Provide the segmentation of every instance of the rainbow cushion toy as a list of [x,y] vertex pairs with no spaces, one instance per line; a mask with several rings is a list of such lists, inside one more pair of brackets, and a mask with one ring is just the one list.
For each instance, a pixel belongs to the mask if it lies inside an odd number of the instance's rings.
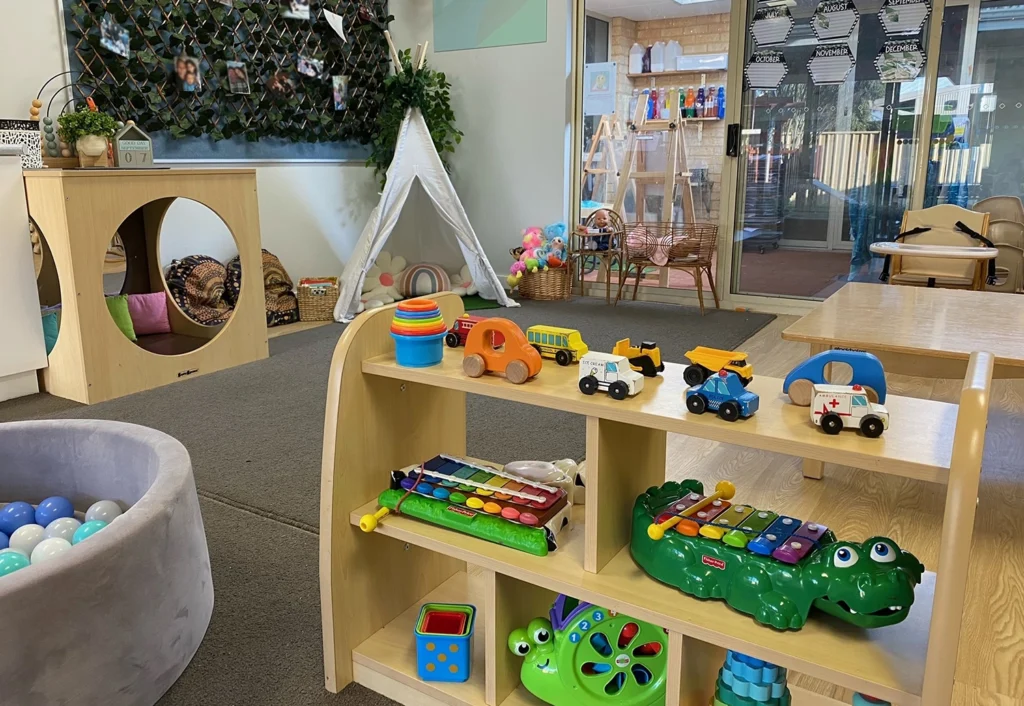
[[396,343],[396,359],[398,364],[405,367],[426,367],[439,364],[443,356],[443,340],[447,332],[447,327],[435,302],[424,299],[412,299],[398,303],[391,325],[391,334]]

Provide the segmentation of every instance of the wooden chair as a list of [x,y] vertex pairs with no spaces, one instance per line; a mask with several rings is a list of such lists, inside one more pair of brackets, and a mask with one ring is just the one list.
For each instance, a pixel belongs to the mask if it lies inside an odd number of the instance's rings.
[[[907,244],[964,247],[976,247],[985,246],[983,242],[958,229],[955,225],[959,222],[985,237],[989,226],[989,215],[950,204],[943,204],[920,210],[909,210],[905,212],[901,228],[901,241]],[[890,283],[909,286],[933,286],[946,288],[983,289],[988,263],[983,261],[926,257],[893,256],[890,268]],[[913,234],[909,232],[919,228],[927,228],[924,232]]]
[[701,314],[705,313],[702,278],[706,274],[714,299],[716,309],[721,307],[713,277],[713,258],[716,248],[718,229],[717,225],[702,223],[674,224],[668,223],[634,223],[626,225],[622,246],[624,263],[620,265],[619,287],[616,303],[621,299],[623,288],[631,270],[635,266],[636,272],[632,300],[637,298],[639,282],[645,267],[662,267],[685,270],[691,274],[695,282]]
[[983,213],[988,213],[993,221],[998,220],[1007,220],[1024,224],[1024,205],[1017,196],[994,196],[979,201],[973,206],[972,210]]
[[987,236],[993,243],[999,251],[996,261],[996,282],[988,284],[986,290],[1016,293],[1024,292],[1024,223],[1008,220],[994,220],[990,223]]
[[[584,294],[584,277],[587,272],[586,264],[592,257],[599,267],[599,281],[603,275],[606,286],[606,303],[611,304],[611,267],[613,262],[617,262],[622,268],[622,246],[625,229],[621,216],[613,209],[599,209],[587,216],[583,224],[573,232],[570,241],[570,260],[577,271],[574,275],[578,277],[580,285],[580,296]],[[587,232],[596,228],[597,213],[602,210],[608,214],[610,233],[593,233]],[[607,250],[588,249],[588,245],[594,248],[605,237],[609,238]]]

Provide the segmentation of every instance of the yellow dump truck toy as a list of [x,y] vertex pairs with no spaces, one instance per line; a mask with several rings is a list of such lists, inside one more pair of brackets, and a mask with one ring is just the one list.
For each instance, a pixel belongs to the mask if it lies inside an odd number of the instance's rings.
[[631,346],[629,338],[619,340],[613,349],[612,354],[626,357],[629,361],[632,370],[642,373],[645,377],[655,377],[665,369],[660,350],[656,342],[644,341],[637,347]]
[[753,366],[747,361],[748,355],[742,352],[723,350],[699,346],[685,354],[691,364],[685,368],[683,375],[684,381],[688,386],[700,385],[704,383],[709,376],[722,370],[730,371],[736,373],[743,385],[748,385],[753,378]]

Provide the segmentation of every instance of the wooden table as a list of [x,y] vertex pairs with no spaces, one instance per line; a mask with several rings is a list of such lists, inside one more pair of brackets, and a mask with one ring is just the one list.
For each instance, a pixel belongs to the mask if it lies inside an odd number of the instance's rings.
[[[971,289],[981,291],[985,289],[987,262],[994,259],[998,256],[998,249],[986,247],[970,247],[935,245],[922,245],[897,242],[878,242],[870,245],[869,249],[873,253],[885,256],[965,260],[975,260],[975,272]],[[934,278],[929,278],[928,283],[929,288],[935,286]]]
[[887,372],[937,378],[963,378],[970,353],[985,350],[995,355],[995,378],[1024,378],[1024,297],[1004,293],[894,286],[863,283],[849,283],[784,331],[782,339],[809,343],[812,354],[833,348],[850,348],[872,352],[882,360]]

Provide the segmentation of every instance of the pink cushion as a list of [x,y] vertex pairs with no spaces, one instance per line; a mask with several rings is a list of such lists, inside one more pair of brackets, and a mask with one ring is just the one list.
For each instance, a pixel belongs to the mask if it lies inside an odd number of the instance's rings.
[[129,294],[127,304],[134,329],[137,335],[163,334],[171,332],[167,308],[167,297],[164,292],[137,294]]

